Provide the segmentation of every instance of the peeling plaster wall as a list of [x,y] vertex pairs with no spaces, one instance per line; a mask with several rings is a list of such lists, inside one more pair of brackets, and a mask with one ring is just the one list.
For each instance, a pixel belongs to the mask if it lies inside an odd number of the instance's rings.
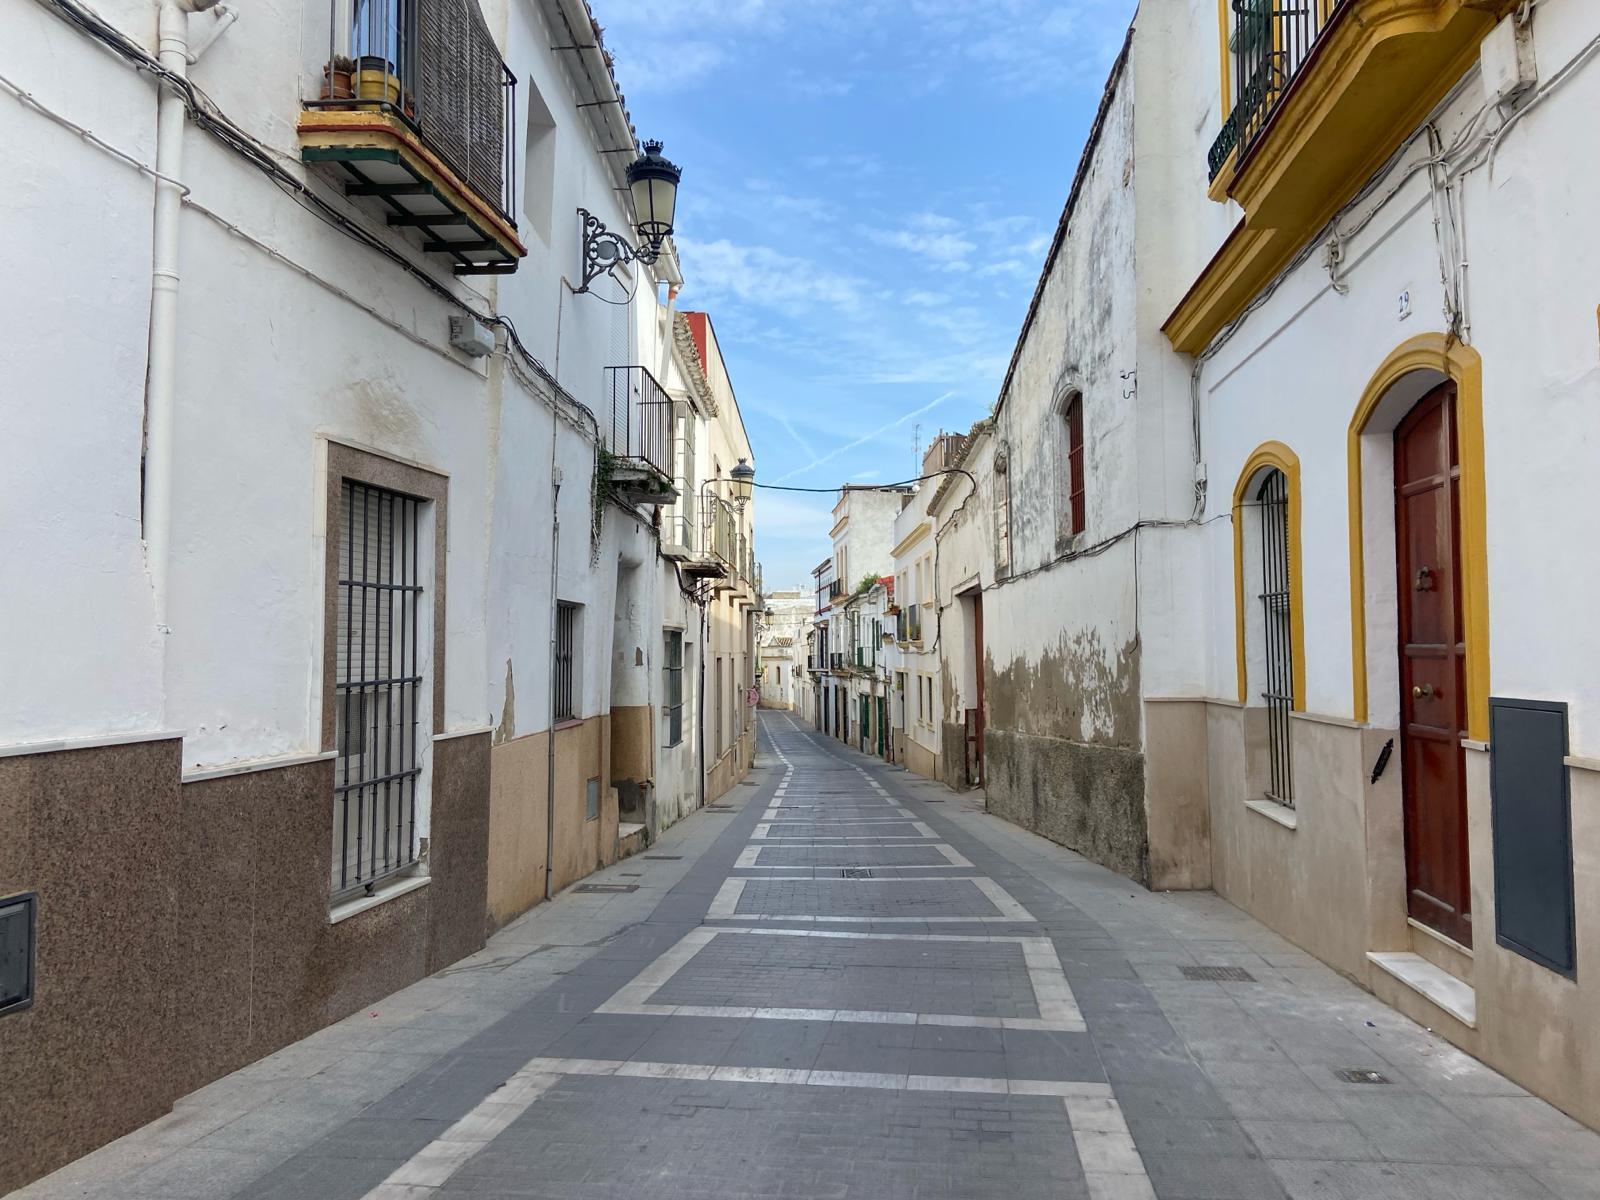
[[[1131,79],[1124,73],[1115,88],[1059,254],[1044,283],[1033,320],[1022,339],[991,439],[1006,452],[1007,473],[992,484],[1009,490],[1009,567],[984,595],[985,783],[991,810],[1143,882],[1148,878],[1140,671],[1141,657],[1134,563],[1136,543],[1130,536],[1094,554],[1058,561],[1116,537],[1141,517],[1136,325],[1133,112]],[[1085,474],[1085,530],[1074,536],[1068,520],[1064,402],[1074,392],[1082,398]]]

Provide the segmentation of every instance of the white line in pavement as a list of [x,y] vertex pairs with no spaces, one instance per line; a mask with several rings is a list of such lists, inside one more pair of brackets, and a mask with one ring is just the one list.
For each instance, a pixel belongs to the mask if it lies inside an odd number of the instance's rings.
[[[906,917],[884,916],[852,916],[813,914],[742,914],[737,912],[737,906],[748,883],[764,881],[733,878],[725,879],[705,914],[708,920],[764,921],[773,920],[830,923],[914,922],[935,924],[948,923],[989,923],[1036,922],[1035,918],[995,881],[987,877],[967,877],[960,879],[944,878],[944,882],[970,883],[977,887],[1002,915],[994,916],[927,915]],[[885,885],[927,881],[940,877],[911,877],[888,879],[830,879],[817,882],[848,885],[879,884]]]
[[432,1195],[474,1155],[519,1117],[549,1088],[558,1082],[559,1072],[548,1071],[538,1059],[531,1061],[433,1141],[427,1144],[377,1186],[366,1193],[362,1200],[417,1200]]
[[[782,1082],[802,1085],[921,1091],[938,1091],[1056,1097],[1066,1100],[1115,1101],[1109,1084],[1090,1082],[908,1074],[709,1066],[614,1060],[544,1058],[531,1060],[528,1066],[556,1075],[565,1074],[652,1078],[682,1078],[715,1082],[748,1083]],[[770,1077],[779,1070],[783,1073],[777,1081]]]
[[[1020,935],[949,935],[866,933],[768,928],[736,929],[701,926],[687,934],[597,1008],[596,1013],[912,1025],[1068,1032],[1083,1032],[1086,1027],[1050,938]],[[716,1005],[680,1005],[652,1003],[651,998],[698,953],[717,936],[766,936],[811,937],[829,940],[922,942],[927,941],[1017,945],[1021,951],[1038,1012],[1038,1017],[1002,1017],[898,1011]]]
[[[887,869],[918,869],[972,868],[973,864],[947,843],[913,843],[908,846],[858,846],[853,843],[868,839],[853,838],[846,840],[806,841],[802,846],[787,846],[778,838],[778,844],[760,845],[751,844],[742,851],[735,863],[735,869],[783,870],[803,867],[814,870],[842,870],[864,865],[874,870]],[[947,861],[935,864],[903,864],[899,866],[871,864],[761,864],[758,860],[763,851],[772,850],[811,849],[815,848],[868,850],[905,848],[930,850],[937,853]]]
[[[785,837],[804,839],[815,838],[817,834],[805,832],[805,827],[818,824],[830,825],[847,823],[843,821],[824,820],[820,821],[798,820],[772,821],[764,820],[756,825],[751,837],[756,840],[768,839],[781,840]],[[845,838],[853,840],[890,840],[931,839],[939,836],[923,823],[896,818],[870,822],[863,819],[849,823],[881,823],[910,824],[916,832],[912,834],[880,834],[865,832],[860,834],[836,835],[828,840],[839,840]],[[778,831],[775,838],[772,831],[775,827]]]

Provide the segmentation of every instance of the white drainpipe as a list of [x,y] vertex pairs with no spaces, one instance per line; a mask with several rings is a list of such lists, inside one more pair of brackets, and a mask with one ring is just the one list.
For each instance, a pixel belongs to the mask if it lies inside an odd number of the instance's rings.
[[[174,417],[178,328],[179,227],[184,187],[180,184],[186,119],[184,98],[165,83],[159,85],[155,191],[152,250],[152,285],[147,367],[143,524],[147,563],[152,585],[157,633],[168,635],[168,578],[173,476]],[[159,61],[169,71],[185,79],[191,60],[188,15],[214,7],[218,0],[159,0]],[[208,46],[220,29],[200,43],[198,50]]]

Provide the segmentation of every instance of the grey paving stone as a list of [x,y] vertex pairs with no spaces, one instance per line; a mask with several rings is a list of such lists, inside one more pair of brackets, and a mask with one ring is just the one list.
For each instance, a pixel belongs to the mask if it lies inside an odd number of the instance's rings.
[[1243,1130],[1264,1158],[1351,1161],[1372,1161],[1379,1157],[1377,1151],[1353,1123],[1319,1118],[1301,1120],[1283,1119],[1249,1119],[1241,1122]]

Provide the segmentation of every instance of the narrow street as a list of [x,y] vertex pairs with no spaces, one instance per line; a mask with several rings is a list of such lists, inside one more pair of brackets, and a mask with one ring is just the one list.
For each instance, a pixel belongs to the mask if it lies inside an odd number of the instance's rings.
[[1517,1200],[1600,1197],[1600,1138],[1383,1005],[1210,893],[1155,895],[978,809],[969,799],[847,749],[779,712],[764,712],[758,762],[747,784],[632,857],[513,922],[476,955],[181,1101],[173,1113],[17,1193],[18,1200],[75,1197],[284,1200],[416,1200],[421,1197],[659,1200],[738,1197],[1251,1200],[1266,1198]]

